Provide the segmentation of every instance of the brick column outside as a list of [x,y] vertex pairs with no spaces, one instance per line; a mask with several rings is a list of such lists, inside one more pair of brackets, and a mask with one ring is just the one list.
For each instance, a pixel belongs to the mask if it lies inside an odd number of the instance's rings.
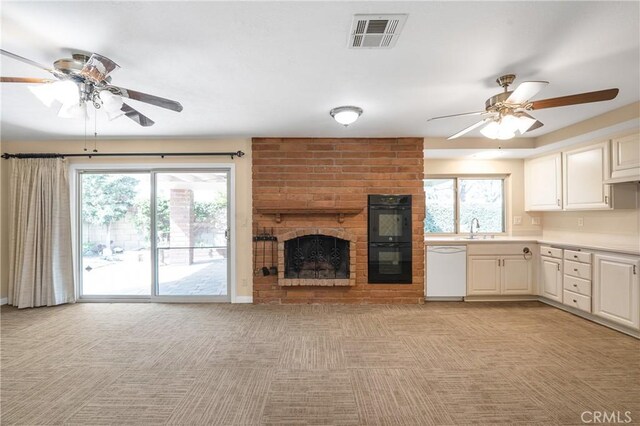
[[[170,214],[170,243],[171,247],[192,247],[193,243],[194,201],[193,191],[189,189],[171,189],[169,206]],[[181,263],[189,265],[193,263],[193,250],[178,250],[174,249],[169,251],[169,262],[172,264]]]

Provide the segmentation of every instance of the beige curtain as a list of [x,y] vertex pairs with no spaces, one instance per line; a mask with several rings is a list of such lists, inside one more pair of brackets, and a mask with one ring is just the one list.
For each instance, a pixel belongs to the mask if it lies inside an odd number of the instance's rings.
[[10,187],[10,254],[8,303],[21,308],[58,305],[64,303],[75,302],[73,275],[68,170],[65,159],[12,159]]

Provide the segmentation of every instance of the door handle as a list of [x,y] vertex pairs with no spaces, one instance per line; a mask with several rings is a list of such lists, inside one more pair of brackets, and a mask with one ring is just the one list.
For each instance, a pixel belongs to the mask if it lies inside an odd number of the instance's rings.
[[562,205],[560,203],[560,199],[557,199],[557,206],[558,206]]

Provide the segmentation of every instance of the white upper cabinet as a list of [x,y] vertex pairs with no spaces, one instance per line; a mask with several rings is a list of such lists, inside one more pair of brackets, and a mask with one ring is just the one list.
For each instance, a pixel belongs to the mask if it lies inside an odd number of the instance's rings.
[[632,134],[616,138],[611,140],[612,156],[611,178],[609,182],[640,181],[640,133],[636,132]]
[[563,207],[568,210],[588,210],[611,209],[611,201],[610,186],[603,184],[610,174],[609,141],[599,143],[564,152],[563,157],[563,173],[564,177],[563,194]]
[[628,209],[637,208],[638,188],[637,183],[640,179],[640,134],[636,132],[578,148],[536,158],[525,161],[524,167],[525,177],[525,211],[531,211]]
[[560,153],[550,155],[533,159],[525,162],[525,207],[527,211],[541,211],[562,210],[562,155]]

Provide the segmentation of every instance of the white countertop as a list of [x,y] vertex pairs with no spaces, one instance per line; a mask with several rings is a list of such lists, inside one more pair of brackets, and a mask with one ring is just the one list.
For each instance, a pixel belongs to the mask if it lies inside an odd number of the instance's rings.
[[425,238],[425,245],[447,245],[490,244],[526,242],[532,242],[567,248],[578,248],[613,252],[640,256],[640,246],[635,247],[627,245],[608,245],[585,243],[573,243],[562,241],[545,239],[541,236],[496,236],[493,238],[485,238],[481,237],[470,239],[458,236],[429,236]]

